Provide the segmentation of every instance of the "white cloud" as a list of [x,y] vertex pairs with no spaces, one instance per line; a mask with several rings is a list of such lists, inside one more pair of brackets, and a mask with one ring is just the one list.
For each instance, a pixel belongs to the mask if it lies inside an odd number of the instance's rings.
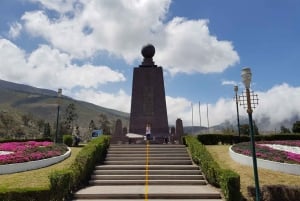
[[129,113],[130,109],[131,97],[124,92],[123,90],[119,90],[116,94],[106,93],[102,91],[98,91],[94,89],[81,89],[73,94],[73,97],[77,99],[85,101],[104,107],[114,109],[125,112]]
[[9,41],[5,39],[0,39],[0,60],[2,61],[0,64],[0,78],[2,79],[20,83],[30,84],[37,87],[52,88],[50,89],[62,88],[71,89],[74,87],[96,87],[109,82],[120,82],[125,80],[124,75],[106,66],[95,66],[88,64],[80,66],[72,63],[72,58],[70,55],[61,52],[46,45],[42,45],[30,54],[27,55],[25,52]]
[[196,72],[203,73],[210,73],[223,72],[225,69],[239,61],[238,54],[233,49],[231,42],[227,41],[218,41],[216,37],[210,35],[208,27],[208,20],[187,20],[183,18],[176,17],[166,25],[165,29],[166,41],[164,46],[158,46],[163,50],[157,54],[157,61],[165,67],[173,74],[181,72],[188,73],[192,73]]
[[27,70],[28,66],[26,62],[25,57],[26,53],[8,40],[0,38],[0,79],[15,81],[19,81],[23,82],[24,78],[28,79],[27,78]]
[[299,105],[300,101],[300,87],[292,87],[285,83],[275,86],[269,90],[265,92],[258,92],[259,103],[258,107],[254,111],[255,118],[261,121],[267,121],[271,123],[265,126],[266,129],[276,128],[280,128],[282,122],[291,120],[296,117],[300,118],[300,109]]
[[[55,47],[69,53],[73,56],[82,58],[92,56],[98,51],[104,51],[124,59],[130,64],[141,56],[139,51],[141,47],[147,43],[153,43],[156,47],[157,53],[154,59],[158,65],[163,65],[165,70],[169,71],[172,74],[181,73],[212,73],[221,72],[239,61],[239,57],[230,41],[221,41],[210,34],[207,20],[188,20],[180,17],[176,17],[169,22],[165,22],[165,16],[167,15],[171,0],[118,0],[114,1],[81,1],[82,5],[81,10],[73,9],[73,17],[68,17],[64,15],[57,19],[52,18],[42,11],[27,12],[22,16],[22,20],[27,31],[33,35],[43,37]],[[49,1],[39,0],[46,8],[57,10],[62,1]],[[69,5],[72,3],[65,3]]]
[[[299,105],[300,99],[300,87],[292,87],[285,83],[276,86],[265,92],[257,92],[259,100],[259,104],[257,106],[253,111],[253,118],[256,122],[260,130],[264,131],[279,130],[280,126],[284,124],[284,122],[289,122],[295,120],[294,118],[300,118],[300,109]],[[236,125],[236,118],[237,113],[236,108],[236,104],[234,99],[228,99],[220,98],[217,102],[212,104],[208,104],[208,111],[209,123],[211,126],[220,124],[228,120],[234,125]],[[187,105],[182,106],[178,102],[177,106],[177,110],[181,111],[185,111],[186,116],[182,117],[182,119],[187,125],[191,125],[192,120],[191,113],[191,109],[187,112]],[[207,126],[207,112],[206,103],[201,104],[201,112],[202,126]],[[199,109],[198,104],[194,104],[194,125],[199,126]],[[239,105],[239,113],[242,119],[249,119],[245,109]],[[290,126],[289,124],[284,126]]]
[[76,1],[72,0],[29,0],[32,2],[36,2],[40,3],[43,7],[48,9],[50,10],[54,10],[60,13],[65,13],[72,10],[73,8],[73,3]]
[[228,80],[223,80],[222,83],[222,85],[228,85],[237,86],[238,85],[236,81]]
[[18,37],[22,29],[22,25],[20,23],[16,22],[14,24],[13,22],[10,26],[9,35],[10,38],[14,38],[13,39]]

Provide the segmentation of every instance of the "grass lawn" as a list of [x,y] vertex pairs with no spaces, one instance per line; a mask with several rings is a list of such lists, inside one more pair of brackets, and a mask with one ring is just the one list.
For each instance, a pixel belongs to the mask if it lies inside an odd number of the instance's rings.
[[[247,191],[247,186],[254,186],[253,167],[249,166],[242,165],[232,160],[229,154],[229,145],[211,145],[206,147],[211,154],[221,167],[230,169],[236,171],[240,175],[241,189],[242,194],[245,198],[249,199]],[[295,185],[300,186],[300,176],[296,175],[288,174],[260,168],[258,168],[259,182],[261,188],[263,185],[278,184],[291,185]]]
[[10,189],[27,188],[39,188],[43,189],[48,188],[50,184],[48,176],[53,171],[66,168],[67,167],[73,162],[76,156],[81,149],[81,147],[71,147],[72,153],[71,151],[71,156],[65,160],[59,163],[43,168],[35,170],[17,173],[12,174],[0,175],[0,190],[3,191],[9,191]]

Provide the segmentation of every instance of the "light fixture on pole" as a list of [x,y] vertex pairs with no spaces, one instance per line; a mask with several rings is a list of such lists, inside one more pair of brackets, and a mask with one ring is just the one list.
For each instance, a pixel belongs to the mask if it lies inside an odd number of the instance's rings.
[[239,139],[238,139],[240,142],[240,127],[239,114],[238,99],[238,94],[237,96],[238,92],[238,86],[236,86],[238,85],[234,86],[235,97],[236,103],[237,115],[237,119],[238,133]]
[[57,115],[56,128],[55,143],[62,143],[62,141],[60,140],[62,140],[60,136],[59,138],[59,120],[60,104],[60,99],[62,95],[62,90],[63,89],[59,88],[57,94]]
[[[251,144],[252,155],[253,163],[254,177],[255,183],[256,201],[260,201],[260,194],[259,181],[257,167],[257,163],[255,145],[254,131],[253,126],[252,115],[253,109],[252,111],[252,106],[253,104],[255,109],[255,103],[256,105],[258,100],[257,98],[257,94],[256,96],[252,94],[251,96],[250,91],[250,85],[252,76],[251,69],[249,68],[243,68],[241,74],[242,80],[245,86],[246,91],[247,111],[249,119],[250,134]],[[250,102],[253,101],[253,103]]]

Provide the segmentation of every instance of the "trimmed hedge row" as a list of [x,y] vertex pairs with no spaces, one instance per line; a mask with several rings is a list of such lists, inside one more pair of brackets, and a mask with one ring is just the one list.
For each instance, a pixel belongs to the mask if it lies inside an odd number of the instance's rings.
[[[207,145],[216,145],[220,143],[223,144],[233,144],[241,142],[245,142],[250,141],[250,137],[248,136],[243,135],[239,137],[240,136],[235,135],[215,134],[200,134],[202,135],[197,135],[197,138],[202,144]],[[264,141],[283,140],[300,140],[300,135],[296,134],[277,134],[275,135],[255,135],[255,140],[258,141]]]
[[226,200],[231,201],[241,201],[240,182],[240,177],[238,174],[231,170],[226,169],[222,169],[213,158],[202,143],[199,142],[196,137],[190,136],[185,136],[184,141],[188,148],[191,154],[193,160],[196,164],[200,166],[208,182],[214,186],[220,187],[223,193]]
[[71,166],[65,169],[52,172],[49,176],[50,184],[49,188],[45,189],[36,188],[32,189],[18,189],[10,191],[4,191],[0,192],[0,200],[3,201],[38,201],[43,200],[56,201],[60,201],[64,200],[69,197],[70,197],[71,193],[88,184],[88,182],[96,164],[97,163],[104,161],[109,143],[109,137],[105,136],[101,136],[103,137],[96,138],[91,141],[79,152]]
[[[294,201],[299,200],[300,194],[300,190],[298,186],[290,186],[284,185],[278,184],[280,185],[264,185],[261,189],[261,201]],[[247,186],[249,187],[247,188],[249,196],[251,196],[255,201],[255,187],[251,186]]]

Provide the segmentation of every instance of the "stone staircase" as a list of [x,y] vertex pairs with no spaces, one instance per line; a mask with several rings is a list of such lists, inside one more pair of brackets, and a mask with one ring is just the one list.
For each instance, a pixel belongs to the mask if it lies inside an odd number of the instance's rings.
[[194,165],[191,160],[184,145],[155,144],[145,145],[140,144],[116,145],[111,144],[104,164],[96,166],[90,181],[90,186],[80,190],[74,194],[74,200],[80,201],[95,200],[106,200],[110,201],[117,200],[130,200],[134,199],[135,201],[144,200],[153,200],[157,201],[170,199],[180,201],[187,200],[191,201],[195,200],[210,201],[222,201],[221,196],[218,190],[208,185],[198,166]]

